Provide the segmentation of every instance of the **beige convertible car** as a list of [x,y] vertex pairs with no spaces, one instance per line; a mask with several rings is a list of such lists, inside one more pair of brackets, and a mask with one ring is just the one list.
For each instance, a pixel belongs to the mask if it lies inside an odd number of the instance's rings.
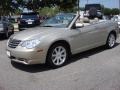
[[34,64],[38,64],[43,63],[41,64],[48,63],[46,64],[56,68],[61,66],[65,64],[67,60],[69,60],[70,55],[76,54],[90,49],[104,45],[108,48],[112,48],[115,46],[116,40],[118,36],[118,27],[117,23],[112,21],[98,20],[90,20],[86,18],[87,19],[79,19],[79,15],[78,14],[66,13],[60,13],[53,17],[52,17],[41,24],[41,26],[22,31],[19,33],[15,34],[12,36],[10,38],[7,43],[7,54],[11,60],[15,62],[24,64],[29,65]]

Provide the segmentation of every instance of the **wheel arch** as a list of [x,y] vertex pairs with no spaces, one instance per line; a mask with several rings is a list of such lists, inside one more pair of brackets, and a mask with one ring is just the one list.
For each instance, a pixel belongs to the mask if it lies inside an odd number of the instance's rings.
[[57,40],[59,41],[55,41],[49,46],[48,50],[47,54],[48,53],[51,47],[56,44],[60,43],[66,46],[70,54],[71,54],[71,47],[69,43],[65,40]]
[[66,40],[60,40],[53,42],[49,47],[47,53],[46,59],[45,63],[49,65],[50,64],[49,59],[49,53],[52,47],[54,47],[54,45],[61,44],[66,47],[66,48],[68,51],[68,58],[72,57],[71,56],[71,52],[70,45]]
[[110,34],[114,34],[115,35],[115,39],[117,39],[117,34],[115,30],[113,30],[109,33],[108,37]]
[[110,31],[107,38],[106,43],[105,45],[107,49],[109,49],[113,48],[115,44],[112,46],[110,46],[108,42],[109,42],[108,39],[109,41],[109,37],[112,33],[115,37],[115,41],[117,39],[117,35],[116,31],[112,30],[113,31]]

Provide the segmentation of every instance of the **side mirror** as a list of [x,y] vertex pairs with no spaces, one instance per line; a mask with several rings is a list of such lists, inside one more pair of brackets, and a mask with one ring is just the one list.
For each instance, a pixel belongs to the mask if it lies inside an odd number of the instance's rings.
[[75,23],[75,27],[77,28],[81,28],[85,26],[84,25],[83,23]]

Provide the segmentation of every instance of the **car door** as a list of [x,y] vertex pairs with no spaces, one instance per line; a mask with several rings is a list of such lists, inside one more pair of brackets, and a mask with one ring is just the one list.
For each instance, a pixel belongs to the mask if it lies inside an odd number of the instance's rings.
[[72,29],[74,30],[72,31],[76,33],[75,34],[73,38],[74,38],[73,41],[73,46],[74,50],[73,53],[76,53],[91,49],[92,48],[96,47],[96,42],[98,38],[97,34],[98,36],[98,33],[97,28],[93,25],[88,25],[86,26],[85,26],[81,28]]
[[96,37],[95,42],[96,47],[97,46],[104,45],[102,44],[106,43],[107,33],[108,30],[106,29],[109,27],[106,21],[101,21],[103,22],[97,22],[92,25],[94,28],[95,26],[96,31],[95,29],[96,32],[94,36],[95,39]]

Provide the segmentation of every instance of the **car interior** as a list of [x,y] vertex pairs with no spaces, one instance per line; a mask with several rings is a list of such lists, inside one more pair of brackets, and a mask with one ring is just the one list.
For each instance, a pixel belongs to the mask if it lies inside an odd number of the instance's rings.
[[90,19],[86,17],[82,18],[78,18],[75,24],[77,28],[81,28],[85,26],[86,26],[97,23],[97,22],[101,22],[100,21],[98,18]]

